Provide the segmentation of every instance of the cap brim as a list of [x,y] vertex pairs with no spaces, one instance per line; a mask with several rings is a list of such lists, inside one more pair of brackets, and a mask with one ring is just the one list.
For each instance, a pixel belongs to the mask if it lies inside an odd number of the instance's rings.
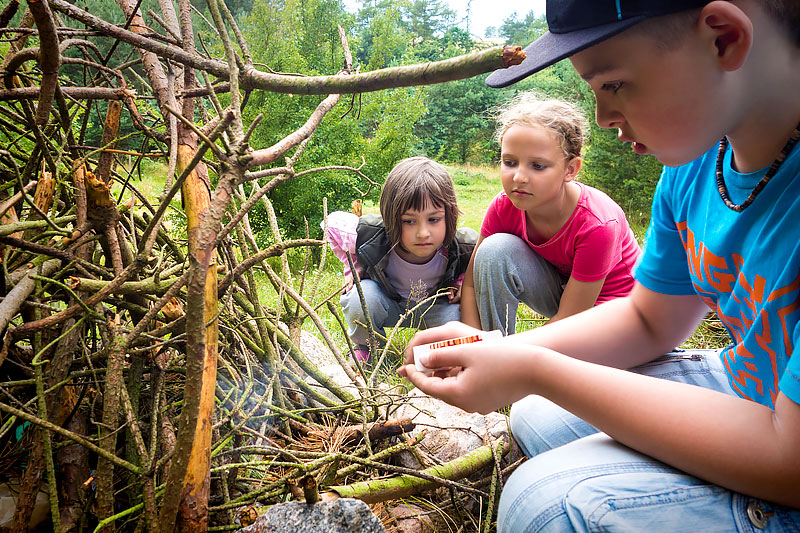
[[526,58],[522,63],[507,68],[494,71],[486,78],[486,84],[491,87],[502,88],[517,82],[528,76],[576,53],[613,36],[644,20],[646,16],[637,16],[632,18],[603,25],[567,33],[555,33],[547,32],[535,41],[525,48]]

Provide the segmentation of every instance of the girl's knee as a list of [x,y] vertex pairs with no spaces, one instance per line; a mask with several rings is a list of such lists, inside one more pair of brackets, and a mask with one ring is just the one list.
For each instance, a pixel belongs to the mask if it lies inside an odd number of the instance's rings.
[[496,233],[483,239],[476,252],[475,259],[475,267],[485,264],[490,265],[496,265],[499,261],[504,260],[512,259],[517,255],[513,252],[519,245],[526,246],[524,242],[518,237],[514,235],[505,233]]
[[[346,315],[353,316],[364,316],[360,298],[357,287],[353,286],[349,291],[340,297],[340,303]],[[383,297],[382,291],[379,285],[372,280],[362,280],[360,283],[367,308],[371,310],[380,303]]]

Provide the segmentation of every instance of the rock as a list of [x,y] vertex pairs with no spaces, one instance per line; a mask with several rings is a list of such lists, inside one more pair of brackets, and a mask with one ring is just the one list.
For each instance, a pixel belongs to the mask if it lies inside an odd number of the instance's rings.
[[[358,389],[352,382],[325,343],[318,338],[313,334],[305,331],[301,331],[299,350],[304,354],[307,359],[318,368],[321,373],[327,376],[338,385],[355,397],[359,396]],[[314,379],[307,377],[306,382],[315,387],[320,393],[329,398],[336,401],[342,401],[337,398],[324,387],[320,386]],[[344,357],[349,357],[346,353]]]
[[[508,421],[505,415],[495,412],[485,415],[466,412],[437,399],[427,396],[416,388],[408,393],[407,401],[397,409],[393,416],[400,418],[410,418],[417,426],[409,433],[410,437],[416,436],[420,431],[427,430],[427,434],[417,448],[426,454],[434,457],[440,462],[447,462],[462,456],[484,445],[485,435],[492,441],[502,436],[508,439]],[[421,465],[410,452],[403,452],[396,457],[402,466],[413,468],[427,467],[432,465]]]
[[262,515],[252,525],[238,530],[243,533],[385,533],[385,529],[378,518],[370,510],[366,503],[356,499],[342,498],[334,501],[322,502],[311,505],[296,501],[274,505]]
[[[12,525],[17,502],[17,495],[20,491],[20,486],[16,483],[2,483],[0,486],[0,529],[4,529]],[[29,528],[35,528],[44,522],[50,516],[50,502],[47,492],[39,491],[36,496],[35,502],[29,524]]]
[[421,507],[410,503],[405,503],[392,508],[388,512],[392,526],[390,529],[393,533],[434,533],[436,529],[430,514]]

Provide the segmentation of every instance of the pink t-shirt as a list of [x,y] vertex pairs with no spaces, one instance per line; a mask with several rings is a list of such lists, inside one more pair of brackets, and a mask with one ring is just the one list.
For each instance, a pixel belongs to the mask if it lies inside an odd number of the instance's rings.
[[580,282],[593,282],[606,278],[596,304],[627,295],[631,290],[634,283],[632,272],[641,250],[621,208],[603,192],[584,184],[574,182],[582,188],[577,206],[564,226],[547,242],[536,244],[528,239],[526,212],[516,208],[504,192],[499,193],[490,203],[481,228],[481,234],[484,238],[496,233],[508,233],[520,237],[538,254],[555,266],[564,277],[573,277]]

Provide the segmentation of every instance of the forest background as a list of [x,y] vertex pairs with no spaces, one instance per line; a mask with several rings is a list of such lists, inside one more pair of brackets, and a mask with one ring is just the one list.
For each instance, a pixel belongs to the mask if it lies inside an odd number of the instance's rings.
[[[590,120],[591,130],[580,180],[606,192],[622,206],[636,225],[647,224],[651,197],[662,167],[653,156],[639,157],[616,139],[616,131],[600,129],[594,122],[594,95],[575,73],[568,61],[563,61],[506,89],[487,88],[484,75],[436,85],[400,88],[362,94],[339,104],[341,111],[326,118],[307,147],[301,164],[307,168],[335,165],[362,165],[363,173],[379,184],[398,160],[413,155],[425,155],[440,162],[462,168],[495,166],[499,152],[490,111],[520,92],[530,90],[579,103]],[[487,38],[468,34],[466,20],[460,20],[444,0],[362,0],[355,13],[348,12],[342,0],[225,0],[250,45],[254,63],[277,72],[297,72],[312,76],[328,74],[339,70],[343,51],[336,26],[341,24],[349,38],[355,65],[362,72],[449,58],[499,44],[527,45],[546,30],[546,20],[531,11],[525,15],[513,14],[499,27],[486,28]],[[327,199],[328,210],[349,210],[352,200],[362,197],[377,206],[378,187],[371,187],[352,172],[331,169],[277,186],[270,194],[285,237],[319,236],[323,197]],[[289,99],[278,93],[259,91],[247,95],[243,118],[249,122],[260,113],[269,118],[252,134],[253,145],[272,145],[287,131],[300,126],[319,102],[316,96],[294,95]],[[193,0],[197,38],[211,55],[222,56],[222,51],[202,0]],[[124,24],[124,15],[112,1],[82,0],[78,3],[94,14],[113,23]],[[269,224],[264,206],[258,203],[248,216],[261,245],[270,243]],[[105,109],[102,104],[92,107],[86,130],[87,143],[98,146]],[[156,0],[142,0],[140,9],[146,13],[155,8]],[[121,127],[120,137],[134,130],[129,118]],[[134,53],[131,47],[121,43],[116,53]]]

